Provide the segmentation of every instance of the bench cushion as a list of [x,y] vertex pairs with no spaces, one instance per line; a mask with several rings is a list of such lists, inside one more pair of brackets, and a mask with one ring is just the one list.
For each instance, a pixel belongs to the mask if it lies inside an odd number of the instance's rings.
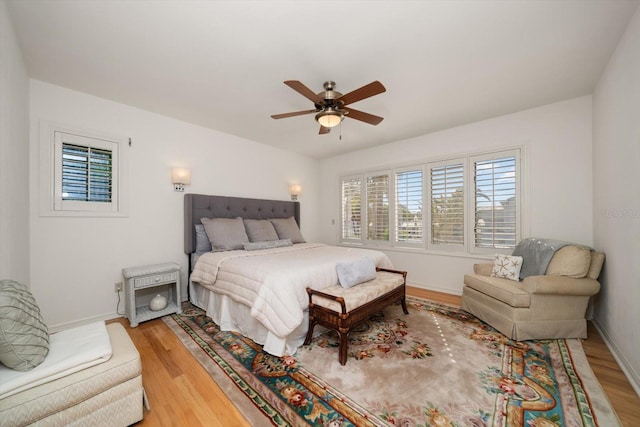
[[[376,279],[361,283],[355,286],[348,288],[344,288],[340,285],[336,285],[322,290],[322,292],[338,297],[344,297],[347,312],[348,312],[385,294],[400,286],[404,283],[404,277],[400,274],[383,271],[378,271]],[[313,303],[337,312],[341,312],[341,305],[337,302],[313,295],[312,299]]]

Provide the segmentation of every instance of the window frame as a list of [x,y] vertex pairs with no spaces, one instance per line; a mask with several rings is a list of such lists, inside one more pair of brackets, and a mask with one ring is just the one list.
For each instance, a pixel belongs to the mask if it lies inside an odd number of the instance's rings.
[[[526,214],[527,199],[526,188],[527,166],[527,145],[523,144],[471,153],[466,153],[391,167],[384,169],[368,170],[339,176],[341,221],[338,236],[338,244],[350,245],[357,244],[367,247],[374,247],[447,254],[458,256],[477,256],[484,257],[498,253],[510,254],[514,248],[483,248],[475,246],[475,162],[484,159],[497,159],[513,155],[516,159],[516,243],[522,239],[529,224]],[[389,241],[375,240],[367,240],[366,228],[359,239],[346,239],[342,237],[343,217],[342,190],[343,182],[352,179],[360,179],[360,194],[363,199],[361,224],[367,224],[366,178],[388,172],[390,178],[389,185]],[[463,244],[432,244],[431,207],[432,202],[431,173],[432,168],[463,163],[463,199],[464,231]],[[399,241],[397,237],[396,208],[396,173],[422,169],[422,203],[423,207],[422,230],[422,243]]]
[[[515,194],[516,202],[515,207],[516,211],[515,240],[516,245],[522,238],[523,221],[522,208],[523,204],[522,197],[522,161],[523,153],[521,148],[514,148],[512,149],[498,150],[486,153],[478,154],[469,156],[469,183],[468,187],[473,190],[468,193],[468,218],[467,223],[470,225],[473,221],[472,235],[469,236],[469,252],[477,254],[491,254],[502,253],[511,254],[514,248],[486,247],[480,247],[476,246],[476,222],[475,220],[476,206],[475,194],[476,196],[475,167],[476,162],[491,160],[496,160],[513,156],[515,159]],[[472,168],[474,173],[471,173]]]
[[[362,209],[362,216],[365,220],[360,223],[367,225],[363,230],[362,237],[364,244],[379,246],[388,246],[392,244],[394,238],[392,234],[392,225],[394,220],[391,200],[394,200],[394,195],[391,184],[393,181],[391,170],[386,169],[364,174],[363,186],[364,192],[364,209]],[[387,182],[387,239],[369,239],[369,224],[370,220],[369,215],[369,205],[371,197],[367,185],[369,178],[387,176]]]
[[[358,243],[363,244],[363,228],[362,226],[364,218],[363,205],[364,205],[362,197],[364,184],[362,175],[354,175],[340,178],[340,232],[340,241],[346,243]],[[360,236],[359,238],[353,237],[345,237],[345,232],[344,215],[345,215],[343,203],[345,201],[343,192],[344,188],[344,182],[351,181],[355,181],[359,179],[360,195],[360,217],[359,232]],[[351,220],[351,226],[354,226],[353,220]]]
[[[458,157],[445,160],[427,163],[427,175],[426,188],[428,196],[428,200],[429,204],[427,225],[429,234],[426,240],[428,250],[452,252],[464,252],[467,248],[469,237],[469,223],[467,215],[468,198],[468,159],[465,157]],[[461,164],[463,169],[463,206],[462,210],[463,216],[463,244],[447,243],[434,243],[432,232],[432,211],[431,207],[433,202],[432,176],[432,169],[458,165]]]
[[[421,164],[420,165],[416,165],[397,168],[392,169],[392,175],[393,179],[391,187],[393,194],[392,224],[393,224],[392,238],[393,246],[407,248],[423,248],[426,237],[425,236],[426,225],[425,204],[425,166]],[[419,171],[422,175],[421,180],[421,201],[422,209],[421,232],[420,241],[399,240],[398,233],[397,212],[398,200],[397,191],[398,175],[400,174]]]
[[[120,217],[128,217],[128,197],[129,193],[128,164],[128,149],[125,148],[128,138],[114,135],[104,132],[89,130],[42,120],[40,126],[40,216],[47,216]],[[92,146],[96,148],[108,148],[112,153],[112,195],[111,202],[71,201],[62,199],[62,144],[66,142],[70,142],[80,146]]]

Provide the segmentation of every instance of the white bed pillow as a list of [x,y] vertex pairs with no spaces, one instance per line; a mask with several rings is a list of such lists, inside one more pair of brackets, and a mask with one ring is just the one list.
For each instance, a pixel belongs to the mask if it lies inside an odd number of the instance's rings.
[[214,252],[243,249],[243,243],[250,241],[246,233],[244,223],[241,217],[235,218],[202,218],[201,221],[205,229],[207,235],[210,241]]
[[279,239],[291,239],[292,243],[306,243],[303,237],[296,221],[293,216],[288,218],[278,218],[270,219],[270,221],[273,225],[277,233]]
[[376,267],[374,261],[368,257],[364,257],[353,261],[343,262],[338,262],[336,265],[336,269],[340,285],[344,288],[349,288],[358,284],[375,279],[376,277]]

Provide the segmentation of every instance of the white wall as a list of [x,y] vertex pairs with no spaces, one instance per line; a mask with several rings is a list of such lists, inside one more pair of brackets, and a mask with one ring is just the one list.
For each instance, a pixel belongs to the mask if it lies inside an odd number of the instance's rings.
[[29,146],[28,142],[29,128],[29,82],[22,57],[4,1],[0,1],[0,279],[11,279],[29,285]]
[[[570,241],[588,245],[592,245],[592,185],[591,96],[586,96],[451,129],[366,150],[339,156],[323,161],[321,166],[322,192],[321,232],[323,236],[331,236],[330,243],[337,242],[340,215],[339,176],[367,169],[380,168],[442,158],[457,154],[480,152],[492,149],[522,145],[526,147],[525,161],[528,165],[526,196],[528,202],[525,208],[524,237],[545,237]],[[478,257],[448,255],[391,250],[385,250],[396,267],[409,271],[408,279],[409,285],[461,295],[463,275],[472,271],[472,264],[478,261]]]
[[602,289],[597,298],[595,315],[596,323],[640,395],[640,311],[638,307],[640,300],[640,194],[638,190],[640,183],[640,8],[635,14],[599,82],[593,94],[594,174],[594,245],[607,254],[604,271],[601,277]]
[[[315,160],[257,143],[39,81],[31,80],[30,124],[31,210],[31,286],[47,322],[53,330],[77,322],[114,317],[116,306],[115,282],[122,281],[121,268],[173,260],[183,266],[183,276],[186,280],[187,258],[183,251],[183,193],[174,192],[171,182],[171,168],[177,165],[191,168],[192,182],[186,192],[289,200],[288,183],[295,181],[303,185],[304,193],[301,198],[301,229],[307,240],[319,240],[318,223],[319,166]],[[129,150],[130,178],[129,216],[125,218],[76,218],[39,216],[39,159],[39,120],[43,120],[132,138],[133,145]]]

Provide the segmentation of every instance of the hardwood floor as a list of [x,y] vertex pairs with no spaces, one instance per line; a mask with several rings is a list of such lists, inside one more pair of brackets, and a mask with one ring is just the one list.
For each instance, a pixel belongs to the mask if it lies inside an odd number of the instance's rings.
[[[249,424],[206,372],[160,318],[142,323],[136,328],[130,328],[129,323],[125,318],[113,319],[124,325],[141,355],[143,368],[143,382],[151,407],[151,411],[145,411],[143,420],[135,426],[249,426]],[[613,406],[624,427],[640,426],[640,399],[626,378],[601,337],[594,326],[589,322],[589,338],[583,341],[583,346],[592,368]],[[460,306],[460,297],[457,296],[408,287],[408,294],[455,306]]]

